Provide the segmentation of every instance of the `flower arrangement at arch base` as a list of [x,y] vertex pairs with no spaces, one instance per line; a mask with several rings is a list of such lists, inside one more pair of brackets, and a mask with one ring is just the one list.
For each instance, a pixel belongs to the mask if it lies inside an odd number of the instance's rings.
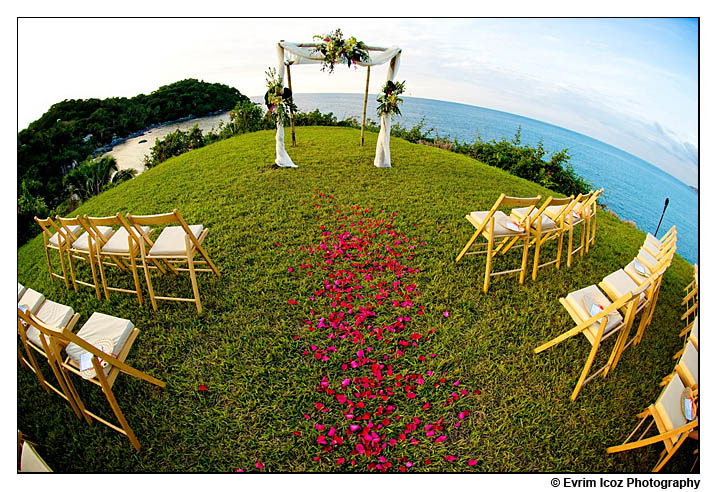
[[288,88],[284,88],[282,83],[279,78],[276,69],[270,67],[265,73],[267,77],[266,82],[268,89],[264,97],[265,104],[268,108],[267,117],[284,124],[288,122],[290,114],[296,112],[297,108],[292,97],[292,91]]
[[382,90],[381,94],[378,95],[377,100],[378,104],[377,113],[380,117],[384,113],[391,115],[396,114],[401,115],[399,104],[403,102],[403,99],[399,97],[405,90],[405,81],[399,82],[387,81]]
[[370,59],[366,45],[362,41],[358,41],[355,37],[351,37],[345,40],[341,29],[336,29],[334,32],[322,35],[313,35],[314,39],[320,41],[320,45],[312,50],[314,53],[318,53],[323,56],[322,65],[322,71],[328,70],[330,74],[334,72],[334,67],[337,62],[346,63],[349,68],[359,62],[366,62]]

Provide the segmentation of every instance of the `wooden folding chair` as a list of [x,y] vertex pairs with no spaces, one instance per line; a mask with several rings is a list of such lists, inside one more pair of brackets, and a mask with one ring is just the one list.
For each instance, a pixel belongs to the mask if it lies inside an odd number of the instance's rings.
[[686,329],[690,326],[693,320],[697,317],[698,311],[698,265],[694,264],[694,278],[685,289],[687,293],[682,302],[682,305],[686,306],[686,310],[682,316],[681,319],[686,321]]
[[[137,265],[140,248],[138,243],[145,240],[143,236],[137,234],[120,212],[113,216],[101,217],[90,217],[85,215],[83,219],[88,226],[96,249],[95,251],[104,293],[106,298],[109,299],[109,291],[114,291],[134,294],[137,296],[139,305],[142,306],[142,294]],[[105,266],[114,266],[123,271],[129,271],[133,275],[134,289],[116,287],[108,285],[107,277],[105,271]],[[118,227],[108,239],[103,233],[103,227]],[[142,226],[142,230],[149,238],[153,231],[147,226]],[[165,273],[164,269],[160,266],[161,271]]]
[[[664,444],[664,448],[652,472],[659,472],[690,435],[692,430],[698,428],[698,419],[697,414],[693,420],[687,420],[682,409],[684,402],[684,392],[685,388],[678,374],[674,374],[659,396],[656,402],[637,415],[641,420],[636,428],[621,445],[613,446],[606,449],[609,454],[638,448],[661,442]],[[649,424],[636,441],[629,442],[649,418]],[[655,423],[658,434],[651,437],[644,437]],[[697,399],[698,391],[696,390],[691,392],[692,399]],[[697,411],[696,404],[693,411]]]
[[692,323],[679,335],[682,337],[687,337],[684,342],[691,342],[698,350],[699,340],[699,318],[700,317],[696,316]]
[[[576,197],[576,203],[569,214],[565,217],[572,219],[569,221],[569,246],[567,250],[567,267],[571,266],[573,255],[578,253],[582,257],[587,250],[586,245],[587,237],[587,233],[591,226],[591,217],[595,215],[593,211],[593,206],[600,193],[598,189],[585,194],[581,194]],[[574,229],[580,224],[582,226],[581,233],[580,244],[577,248],[573,248]]]
[[[58,318],[67,319],[67,314],[61,315],[62,310],[52,306],[55,316],[50,318],[52,324],[43,322],[26,304],[19,304],[18,309],[18,335],[20,339],[20,343],[24,350],[25,355],[18,349],[18,359],[23,363],[35,374],[44,390],[50,395],[50,389],[67,401],[78,419],[82,419],[82,415],[70,390],[65,375],[60,371],[50,347],[48,337],[42,335],[42,325],[50,330],[56,330],[65,329],[72,330],[79,318],[79,314],[73,314],[65,323],[57,322]],[[44,375],[33,352],[36,352],[47,360],[59,387],[59,388],[50,383]],[[47,311],[42,311],[43,315],[47,316]],[[34,310],[39,311],[39,306]]]
[[590,212],[587,218],[586,243],[586,254],[589,250],[589,246],[595,242],[597,222],[597,217],[598,199],[600,195],[604,192],[603,188],[599,189],[594,192],[595,195],[590,205]]
[[[64,250],[70,247],[71,242],[66,233],[65,229],[56,224],[51,218],[41,219],[34,217],[34,219],[42,229],[43,245],[51,282],[57,277],[64,281],[66,288],[70,288],[64,259]],[[52,249],[58,252],[62,274],[55,273],[53,270],[50,252]],[[81,226],[70,226],[70,230],[74,233],[79,234],[81,230]]]
[[673,374],[677,374],[680,378],[685,387],[689,387],[692,389],[697,389],[699,377],[699,364],[698,349],[691,341],[687,341],[683,348],[676,355],[680,357],[672,373],[665,377],[661,384],[662,386],[670,382]]
[[[138,235],[143,237],[146,241],[139,241],[140,249],[145,277],[153,309],[157,310],[157,300],[165,300],[195,303],[198,313],[202,311],[197,280],[195,272],[212,272],[219,278],[220,273],[202,246],[209,230],[201,225],[188,225],[177,209],[170,213],[142,216],[127,214],[127,219],[134,228]],[[189,271],[194,298],[159,297],[154,294],[149,270],[151,262],[163,262],[170,267],[170,271],[176,275],[178,271]],[[177,222],[178,226],[166,226],[153,243],[149,237],[143,230],[142,226],[164,225]],[[197,253],[201,254],[202,260],[193,260]],[[210,268],[196,268],[196,265],[206,265]],[[179,267],[185,263],[187,268]],[[146,245],[151,245],[147,252]]]
[[[499,207],[509,207],[522,206],[532,211],[542,197],[525,198],[509,197],[502,193],[489,211],[478,211],[472,212],[464,217],[477,229],[456,258],[456,263],[464,256],[468,254],[487,254],[483,288],[484,293],[488,292],[489,281],[491,276],[520,272],[519,283],[523,284],[526,271],[530,236],[529,219],[516,220],[506,215]],[[505,254],[508,250],[513,248],[515,243],[523,239],[523,246],[523,252],[521,268],[496,272],[491,272],[492,260],[497,253]],[[476,244],[477,247],[487,246],[485,251],[469,251],[480,234],[486,239],[486,243]]]
[[[101,300],[100,285],[97,277],[96,264],[96,250],[93,237],[90,232],[90,227],[84,222],[80,216],[73,218],[64,218],[56,216],[57,221],[62,225],[66,232],[69,245],[65,250],[68,254],[70,270],[74,290],[77,291],[77,284],[90,287],[94,289],[98,300]],[[92,278],[92,283],[79,280],[78,281],[73,259],[83,260],[88,262],[91,270]],[[110,227],[100,226],[104,240],[109,239],[115,231]],[[79,226],[82,234],[78,235],[77,226]]]
[[[140,330],[127,320],[95,312],[75,334],[67,328],[57,331],[40,322],[36,325],[49,340],[49,350],[55,363],[66,378],[68,388],[84,419],[90,424],[92,418],[128,437],[136,451],[141,447],[139,442],[118,404],[112,388],[119,374],[124,373],[164,388],[165,383],[128,365],[125,361]],[[82,401],[68,373],[73,373],[94,384],[101,387],[118,422],[119,426],[88,410]],[[67,355],[63,361],[61,354],[63,348]]]
[[638,288],[643,282],[651,280],[649,288],[639,298],[636,314],[642,313],[641,320],[635,335],[627,344],[633,343],[637,345],[641,340],[646,329],[650,324],[657,301],[664,273],[670,264],[671,257],[664,257],[657,265],[654,271],[646,270],[639,273],[636,269],[635,263],[629,264],[635,274],[631,277],[624,268],[606,276],[598,285],[613,302],[628,292]]
[[52,472],[52,470],[42,458],[36,450],[33,443],[30,442],[25,435],[18,431],[18,464],[17,471],[20,473],[45,473]]
[[[538,269],[554,264],[559,270],[561,260],[564,231],[568,229],[569,220],[567,219],[576,203],[573,196],[566,198],[558,198],[550,197],[538,208],[530,209],[526,207],[511,209],[511,216],[520,221],[529,220],[531,240],[530,245],[534,245],[534,255],[532,275],[532,280],[536,280]],[[558,239],[558,243],[556,259],[539,265],[541,248],[548,240]],[[545,212],[551,207],[554,213],[550,216]]]
[[649,233],[647,233],[644,244],[649,244],[655,248],[659,249],[669,241],[677,235],[676,225],[673,225],[660,240],[656,237]]
[[[603,371],[603,378],[615,367],[622,353],[635,318],[636,312],[640,297],[649,286],[651,282],[647,281],[636,290],[630,291],[612,303],[595,284],[573,292],[559,300],[576,324],[576,326],[550,341],[536,348],[534,352],[539,353],[565,340],[581,333],[585,335],[592,347],[586,362],[571,396],[571,401],[575,400],[581,388]],[[612,352],[606,364],[593,373],[589,375],[590,370],[597,353],[600,344],[613,335],[617,335]],[[590,310],[594,309],[595,314]]]

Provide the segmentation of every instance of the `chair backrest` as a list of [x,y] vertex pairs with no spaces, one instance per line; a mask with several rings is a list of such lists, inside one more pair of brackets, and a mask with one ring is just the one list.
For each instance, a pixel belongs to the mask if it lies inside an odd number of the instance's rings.
[[502,207],[506,208],[515,207],[529,207],[526,217],[528,218],[530,213],[532,212],[542,197],[540,196],[526,198],[522,197],[509,197],[502,192],[478,228],[482,230],[490,223],[498,209]]
[[63,365],[60,349],[67,346],[70,343],[74,343],[94,356],[104,361],[113,366],[120,371],[138,378],[146,380],[156,385],[158,380],[138,370],[118,359],[113,355],[103,351],[81,338],[69,328],[58,329],[48,325],[28,311],[23,311],[18,308],[18,317],[24,321],[29,325],[36,327],[39,331],[47,337],[49,341],[48,346],[49,351],[48,357],[52,356],[57,363]]
[[538,212],[528,221],[532,226],[537,220],[540,224],[540,217],[548,207],[560,207],[558,212],[555,216],[557,220],[555,221],[558,226],[563,227],[566,214],[570,212],[576,202],[573,195],[572,196],[564,198],[549,196],[538,209]]
[[112,227],[117,226],[123,229],[124,225],[119,218],[120,214],[119,213],[113,216],[99,217],[92,217],[85,215],[81,218],[88,227],[88,232],[93,239],[101,245],[104,245],[110,238],[105,236],[100,228],[100,227],[105,226]]
[[65,231],[67,237],[68,237],[71,243],[78,239],[79,234],[73,232],[70,228],[72,226],[79,226],[90,235],[90,228],[82,219],[79,215],[75,217],[61,217],[57,214],[56,219],[62,226]]
[[48,240],[51,237],[56,233],[58,234],[58,243],[61,244],[65,242],[67,238],[67,231],[59,225],[49,217],[46,219],[41,219],[36,216],[34,218],[45,234],[46,232]]
[[150,215],[133,215],[127,212],[126,218],[130,225],[133,226],[136,233],[143,237],[148,244],[153,244],[149,237],[141,228],[140,226],[163,225],[175,223],[179,224],[197,249],[201,251],[203,255],[205,254],[197,237],[193,234],[188,225],[178,210],[176,209],[169,213]]

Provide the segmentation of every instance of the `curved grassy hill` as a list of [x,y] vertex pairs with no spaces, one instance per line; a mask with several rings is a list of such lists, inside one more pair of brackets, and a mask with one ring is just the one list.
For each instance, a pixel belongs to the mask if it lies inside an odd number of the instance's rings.
[[[118,211],[147,214],[179,209],[187,220],[211,228],[205,245],[223,277],[200,276],[201,316],[191,304],[160,302],[158,313],[129,295],[113,294],[110,300],[97,301],[89,288],[68,292],[60,282],[49,283],[40,236],[18,250],[18,280],[82,314],[78,327],[95,311],[130,319],[141,331],[127,362],[167,382],[166,390],[122,375],[115,385],[115,394],[143,447],[137,454],[125,437],[99,424],[80,423],[60,397],[45,394],[30,371],[18,365],[18,428],[30,436],[52,468],[59,471],[255,471],[259,461],[266,471],[365,471],[383,455],[395,470],[412,465],[407,471],[583,471],[646,472],[658,460],[659,446],[607,456],[604,448],[622,442],[636,423],[635,414],[657,398],[661,378],[671,371],[679,342],[682,289],[692,278],[692,267],[677,255],[665,278],[653,322],[639,347],[626,350],[616,371],[587,385],[573,404],[568,398],[590,349],[582,335],[535,356],[533,349],[573,325],[557,298],[600,280],[633,259],[645,234],[599,210],[597,245],[569,269],[540,269],[538,280],[520,286],[515,276],[493,277],[488,295],[480,292],[485,260],[471,255],[457,264],[453,260],[474,229],[463,217],[468,211],[488,209],[501,191],[514,196],[551,195],[548,190],[466,157],[435,148],[392,140],[392,169],[373,168],[376,135],[369,133],[366,147],[358,147],[359,132],[350,128],[297,128],[299,147],[289,150],[299,169],[273,169],[274,139],[271,131],[242,135],[175,158],[85,203],[76,213],[107,216]],[[381,268],[354,274],[352,282],[362,282],[364,298],[353,292],[356,312],[328,297],[348,274],[315,250],[337,238],[337,227],[363,239]],[[356,453],[357,436],[348,429],[347,404],[340,402],[345,378],[379,385],[358,399],[348,388],[344,393],[355,404],[362,399],[385,449],[370,458]],[[188,277],[156,279],[156,291],[190,294]],[[110,410],[99,390],[76,380],[89,409]],[[693,461],[690,441],[665,469],[686,472]],[[323,325],[336,311],[344,311],[349,322],[343,337]],[[365,313],[360,306],[374,300],[379,279],[387,282],[386,299]],[[381,335],[368,329],[352,331],[355,317],[362,326],[394,326]],[[343,444],[331,443],[330,427],[343,437]],[[368,421],[355,406],[355,418],[364,427]],[[598,354],[605,359],[612,344],[607,342]],[[435,436],[426,436],[426,424],[434,424]],[[386,367],[370,369],[367,357]],[[385,398],[373,397],[381,386]],[[515,255],[496,260],[516,262]]]

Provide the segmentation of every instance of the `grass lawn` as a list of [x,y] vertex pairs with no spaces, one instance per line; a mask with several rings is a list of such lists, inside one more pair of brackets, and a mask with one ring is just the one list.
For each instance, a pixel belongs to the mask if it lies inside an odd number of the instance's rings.
[[[591,347],[581,335],[536,356],[532,349],[574,326],[558,299],[626,265],[636,254],[646,235],[599,209],[597,240],[591,251],[568,268],[539,270],[538,280],[519,285],[516,275],[493,277],[488,294],[481,294],[484,258],[469,255],[458,264],[453,260],[474,230],[463,216],[470,211],[489,209],[501,191],[514,196],[550,195],[549,190],[455,153],[392,139],[392,169],[372,167],[377,134],[368,133],[366,147],[359,147],[359,130],[305,126],[296,130],[299,147],[289,150],[299,169],[273,169],[274,139],[271,131],[242,135],[177,157],[83,204],[77,214],[110,215],[119,211],[145,215],[179,209],[188,223],[211,228],[204,246],[222,273],[220,278],[200,273],[201,316],[192,304],[159,301],[159,312],[153,312],[146,294],[142,308],[130,294],[113,293],[109,300],[97,301],[89,287],[69,292],[59,280],[50,284],[40,236],[18,250],[18,281],[80,312],[79,328],[94,311],[130,319],[141,331],[127,362],[167,383],[165,390],[121,374],[113,389],[143,448],[137,454],[124,436],[102,425],[80,422],[61,398],[44,392],[31,372],[18,364],[18,428],[36,442],[40,453],[54,470],[72,472],[208,472],[255,471],[259,461],[265,472],[362,471],[376,467],[390,471],[577,472],[647,472],[657,461],[661,445],[608,456],[604,448],[622,442],[638,422],[634,416],[658,396],[660,379],[671,371],[680,341],[682,288],[692,279],[692,266],[677,255],[665,276],[655,316],[640,345],[625,352],[615,371],[586,385],[574,403],[568,399]],[[191,296],[187,275],[176,278],[154,276],[155,292]],[[99,388],[75,378],[88,408],[112,414]],[[695,444],[689,440],[663,470],[686,473],[692,464]],[[519,250],[497,260],[497,269],[520,261]],[[601,348],[597,361],[606,360],[614,339]]]

